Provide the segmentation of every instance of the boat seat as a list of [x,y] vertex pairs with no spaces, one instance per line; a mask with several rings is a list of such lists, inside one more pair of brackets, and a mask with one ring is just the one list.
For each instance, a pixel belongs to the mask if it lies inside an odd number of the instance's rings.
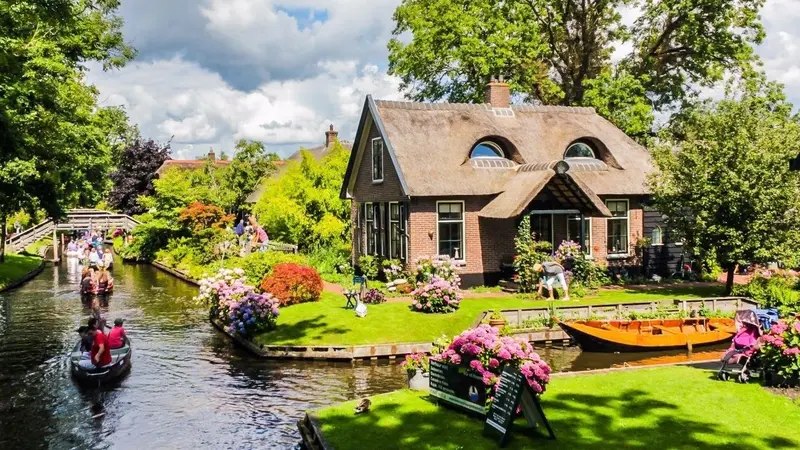
[[652,327],[659,329],[662,333],[666,333],[678,335],[679,334],[684,334],[670,329],[666,327],[659,325],[655,325]]

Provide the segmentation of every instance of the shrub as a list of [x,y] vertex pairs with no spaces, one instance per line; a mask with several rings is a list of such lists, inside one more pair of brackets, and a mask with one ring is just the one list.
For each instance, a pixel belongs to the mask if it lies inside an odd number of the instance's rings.
[[377,304],[384,303],[386,300],[385,296],[382,292],[377,289],[372,288],[364,296],[364,298],[362,298],[362,302],[366,304]]
[[461,280],[458,274],[458,266],[455,260],[446,256],[440,256],[435,258],[425,257],[418,258],[415,265],[416,269],[414,278],[417,283],[425,283],[429,282],[435,277],[443,279],[453,284],[458,288]]
[[796,317],[790,321],[782,320],[772,326],[768,334],[763,337],[763,344],[759,351],[763,358],[766,368],[783,378],[782,384],[795,384],[800,383],[800,318]]
[[379,262],[377,258],[373,256],[369,255],[364,255],[359,257],[358,261],[359,267],[363,275],[368,279],[373,280],[377,278],[379,271]]
[[303,255],[297,254],[274,251],[252,252],[243,259],[242,264],[248,282],[256,284],[261,282],[273,269],[273,267],[279,264],[285,263],[306,264],[307,260]]
[[264,292],[269,292],[277,298],[282,306],[319,300],[322,290],[322,280],[318,272],[313,268],[293,263],[282,263],[273,267],[271,274],[266,276],[261,283],[261,287]]
[[389,282],[400,279],[405,279],[406,277],[405,271],[402,262],[398,259],[387,259],[382,261],[383,272],[386,279]]
[[[596,289],[604,285],[610,284],[611,280],[605,267],[600,266],[594,263],[582,250],[581,246],[573,241],[562,241],[555,253],[555,259],[566,268],[568,268],[568,275],[572,293],[577,294],[581,291],[580,287],[584,287],[590,289]],[[576,288],[572,288],[573,283],[577,284]],[[575,295],[579,297],[582,295]]]
[[402,368],[409,372],[413,373],[418,370],[422,370],[424,372],[429,372],[429,357],[423,352],[406,355],[405,360],[401,365],[401,369]]
[[454,312],[459,306],[461,299],[461,295],[457,287],[451,282],[434,275],[432,279],[426,283],[420,283],[417,289],[412,292],[413,298],[411,309],[414,310],[429,313],[445,313]]
[[734,285],[731,295],[738,296],[748,297],[758,302],[763,308],[775,308],[785,315],[800,308],[800,291],[797,290],[798,282],[798,277],[796,272],[783,271],[775,272],[767,270],[757,271],[748,284],[744,285]]
[[258,294],[253,286],[245,284],[244,270],[238,269],[221,269],[215,275],[200,280],[200,293],[194,300],[202,305],[210,307],[212,315],[227,325],[226,330],[232,334],[236,333],[249,339],[256,333],[275,328],[279,314],[278,301],[270,293]]
[[338,246],[318,246],[311,251],[308,257],[309,265],[315,268],[323,275],[330,274],[352,274],[352,269],[350,263],[350,247]]
[[494,390],[504,367],[508,365],[518,368],[533,391],[538,394],[544,392],[549,381],[551,370],[550,366],[535,353],[532,346],[525,340],[507,336],[501,338],[500,331],[484,324],[476,328],[464,331],[461,335],[456,337],[444,352],[431,358],[472,369],[479,375],[487,389]]
[[530,227],[530,217],[525,215],[518,229],[518,234],[515,238],[515,247],[516,255],[514,259],[514,267],[517,273],[516,280],[519,286],[519,291],[523,293],[534,292],[538,284],[538,274],[532,269],[535,264],[544,262],[549,256],[552,247],[549,242],[542,242],[536,241]]
[[179,223],[195,232],[210,228],[216,228],[220,229],[230,225],[234,221],[234,216],[227,214],[219,207],[215,205],[206,204],[196,201],[191,203],[180,212],[178,219]]

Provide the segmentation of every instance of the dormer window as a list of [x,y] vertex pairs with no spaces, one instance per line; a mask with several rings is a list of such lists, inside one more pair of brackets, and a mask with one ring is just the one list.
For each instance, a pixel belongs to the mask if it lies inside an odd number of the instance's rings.
[[500,146],[492,142],[485,141],[476,145],[472,150],[470,154],[470,159],[493,158],[505,158],[504,153]]
[[379,183],[383,181],[383,163],[384,143],[382,138],[376,138],[372,140],[371,156],[372,166],[372,179],[373,183]]
[[596,157],[594,151],[591,146],[583,142],[577,142],[570,145],[564,155],[564,159],[575,158],[588,158],[595,159]]

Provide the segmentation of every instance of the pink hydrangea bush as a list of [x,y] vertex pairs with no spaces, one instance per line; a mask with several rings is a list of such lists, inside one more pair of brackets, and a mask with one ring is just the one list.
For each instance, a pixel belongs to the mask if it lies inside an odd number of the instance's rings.
[[225,325],[227,332],[249,338],[256,333],[274,328],[279,314],[279,300],[268,293],[258,293],[255,287],[246,284],[244,271],[240,269],[221,269],[218,273],[210,277],[205,278],[200,281],[200,294],[194,298],[199,303],[210,308],[212,316],[218,319]]
[[772,326],[768,333],[763,336],[763,341],[760,350],[766,369],[776,373],[785,380],[791,383],[800,383],[800,318],[796,317],[790,321],[782,320]]
[[550,379],[551,368],[533,349],[531,345],[525,340],[512,337],[501,337],[500,331],[485,324],[476,328],[465,331],[455,338],[445,351],[438,355],[433,356],[432,359],[471,368],[481,375],[484,384],[493,392],[504,367],[510,365],[519,369],[535,394],[543,394]]
[[417,370],[421,370],[424,372],[429,372],[429,357],[424,353],[419,353],[407,354],[404,360],[400,367],[409,372],[416,372]]
[[431,280],[426,283],[419,283],[417,288],[412,293],[413,300],[411,306],[412,311],[416,311],[428,313],[446,313],[453,312],[458,309],[462,298],[461,294],[457,286],[452,282],[441,278],[437,276],[433,276]]

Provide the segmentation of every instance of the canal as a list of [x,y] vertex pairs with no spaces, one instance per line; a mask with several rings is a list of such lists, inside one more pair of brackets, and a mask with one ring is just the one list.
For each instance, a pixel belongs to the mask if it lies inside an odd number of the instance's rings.
[[[124,265],[118,260],[114,269],[115,290],[104,310],[109,321],[122,316],[134,349],[132,370],[126,378],[111,386],[98,389],[80,388],[72,382],[66,358],[77,340],[76,328],[87,320],[89,312],[81,303],[78,295],[79,269],[72,261],[50,268],[22,287],[0,295],[0,448],[293,448],[300,440],[295,423],[307,410],[350,399],[399,389],[405,385],[405,374],[396,363],[337,363],[260,360],[240,349],[208,323],[207,312],[191,302],[198,289],[148,265]],[[587,354],[574,349],[541,349],[540,353],[558,371],[612,367],[663,355],[627,355]]]

